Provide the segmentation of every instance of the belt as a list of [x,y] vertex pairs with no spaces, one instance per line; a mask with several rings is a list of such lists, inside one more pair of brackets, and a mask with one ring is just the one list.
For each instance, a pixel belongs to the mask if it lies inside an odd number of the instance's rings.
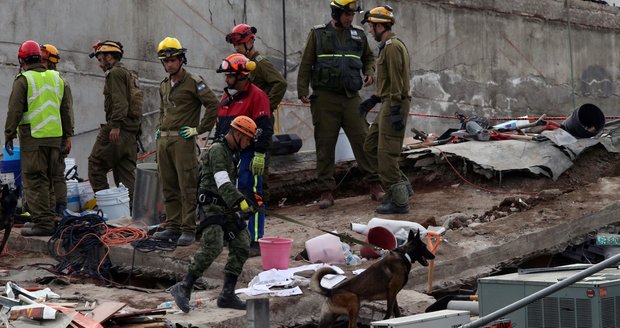
[[163,137],[174,137],[172,136],[180,137],[179,132],[178,130],[170,130],[168,131],[160,131],[160,136]]

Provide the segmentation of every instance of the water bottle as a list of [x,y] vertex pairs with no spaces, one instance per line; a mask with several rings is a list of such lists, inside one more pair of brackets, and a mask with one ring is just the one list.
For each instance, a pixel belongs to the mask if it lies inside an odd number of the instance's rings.
[[175,304],[175,302],[173,301],[166,301],[157,306],[158,309],[163,309],[172,308]]
[[362,261],[360,257],[357,255],[350,253],[349,254],[346,258],[345,261],[347,265],[357,265],[361,264]]

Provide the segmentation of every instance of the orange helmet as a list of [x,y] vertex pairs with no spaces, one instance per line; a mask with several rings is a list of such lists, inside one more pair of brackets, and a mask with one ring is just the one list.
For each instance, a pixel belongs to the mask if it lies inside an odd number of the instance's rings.
[[41,56],[41,51],[40,47],[38,43],[32,40],[28,40],[28,41],[23,42],[20,46],[18,50],[18,58],[20,62],[25,59],[32,57],[36,57],[40,58]]
[[255,138],[257,131],[257,126],[254,121],[250,118],[242,115],[235,117],[231,123],[231,127],[237,130],[247,136],[251,138]]
[[230,33],[226,35],[226,41],[231,44],[240,43],[244,43],[255,37],[257,30],[255,27],[245,24],[239,24],[234,26]]
[[59,54],[58,50],[54,45],[50,44],[45,44],[40,46],[42,58],[43,60],[47,60],[53,64],[57,64],[59,61]]
[[391,25],[395,23],[395,18],[393,13],[393,9],[390,6],[386,5],[385,6],[375,7],[369,11],[365,12],[364,17],[361,23],[364,24],[367,22],[378,23],[390,24]]
[[220,66],[216,71],[217,73],[234,74],[238,74],[247,75],[251,71],[256,68],[256,63],[250,60],[242,54],[235,53],[230,55],[224,59]]
[[124,53],[122,44],[117,41],[108,40],[104,41],[99,41],[92,46],[94,52],[88,55],[91,59],[96,56],[100,53],[118,53],[121,57]]

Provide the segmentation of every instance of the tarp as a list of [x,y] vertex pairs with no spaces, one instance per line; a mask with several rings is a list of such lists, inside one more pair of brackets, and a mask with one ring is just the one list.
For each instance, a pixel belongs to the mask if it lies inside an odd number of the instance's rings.
[[441,145],[428,148],[409,150],[403,152],[407,159],[419,159],[429,156],[437,156],[460,157],[474,164],[474,168],[477,173],[490,177],[497,176],[510,171],[527,171],[556,180],[560,175],[573,165],[573,162],[582,151],[599,143],[599,138],[576,139],[567,132],[561,129],[550,131],[545,131],[541,134],[545,136],[550,140],[544,141],[504,140],[500,141],[469,141],[460,143]]

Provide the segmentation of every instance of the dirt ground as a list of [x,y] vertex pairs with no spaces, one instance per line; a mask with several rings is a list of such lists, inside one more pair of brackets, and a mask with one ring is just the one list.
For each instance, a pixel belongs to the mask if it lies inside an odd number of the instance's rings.
[[[411,199],[411,212],[405,215],[377,215],[374,210],[378,203],[370,200],[365,187],[355,169],[340,172],[337,178],[341,183],[336,194],[336,204],[330,208],[321,211],[316,204],[319,196],[316,192],[299,192],[300,186],[285,187],[273,192],[272,206],[268,210],[302,221],[312,227],[299,226],[273,217],[267,217],[265,237],[285,237],[293,239],[292,256],[302,251],[306,240],[322,234],[316,227],[345,233],[359,239],[364,239],[363,235],[353,232],[350,227],[351,222],[364,223],[375,217],[386,219],[412,221],[425,225],[441,225],[449,218],[452,222],[446,225],[456,234],[448,234],[449,239],[441,246],[438,254],[453,258],[463,251],[462,245],[469,242],[494,244],[501,243],[509,231],[525,231],[535,225],[554,225],[566,218],[590,211],[587,204],[596,202],[602,204],[617,201],[618,185],[598,186],[601,177],[620,177],[620,168],[617,164],[620,155],[609,153],[600,145],[591,148],[582,153],[573,166],[556,181],[542,177],[520,174],[505,174],[501,182],[484,178],[471,172],[466,165],[436,165],[412,169],[405,167],[415,189],[415,194]],[[162,288],[144,293],[129,289],[109,288],[82,283],[89,281],[76,281],[73,285],[58,287],[64,295],[78,295],[85,299],[126,301],[131,308],[151,308],[171,298]],[[45,270],[35,270],[32,265],[38,263],[55,263],[52,259],[42,254],[25,253],[19,249],[11,249],[9,254],[0,258],[0,282],[11,280],[26,286],[36,285],[36,278],[52,275]],[[213,315],[213,311],[221,283],[216,274],[205,273],[209,289],[195,292],[191,298],[208,298],[207,303],[198,307],[190,316],[169,315],[170,320],[188,322],[204,320],[205,313],[209,313],[216,322],[239,317],[239,311],[230,311]],[[260,272],[260,258],[252,258],[245,264],[248,272]],[[193,253],[195,246],[177,250],[173,255],[185,260]],[[439,296],[443,288],[453,288],[459,282],[447,283],[438,283],[434,291]],[[423,293],[425,280],[420,278],[413,283],[413,289]],[[276,308],[286,308],[288,300],[278,300],[273,303]],[[290,327],[291,320],[281,319],[279,327]],[[369,265],[373,261],[365,261],[358,267],[343,268],[348,271]],[[241,284],[246,284],[253,274],[243,275]],[[404,313],[411,314],[420,308],[413,306]],[[303,306],[303,301],[298,298],[290,303]],[[504,218],[522,213],[517,219],[508,220]],[[292,260],[291,267],[306,263]],[[217,261],[225,262],[225,252]],[[309,313],[310,317],[315,318],[319,313]],[[206,324],[207,327],[221,327],[215,324]],[[354,251],[359,251],[359,246],[352,246]],[[487,274],[495,268],[485,268]],[[597,191],[591,191],[594,185]],[[20,267],[27,264],[32,266]]]

